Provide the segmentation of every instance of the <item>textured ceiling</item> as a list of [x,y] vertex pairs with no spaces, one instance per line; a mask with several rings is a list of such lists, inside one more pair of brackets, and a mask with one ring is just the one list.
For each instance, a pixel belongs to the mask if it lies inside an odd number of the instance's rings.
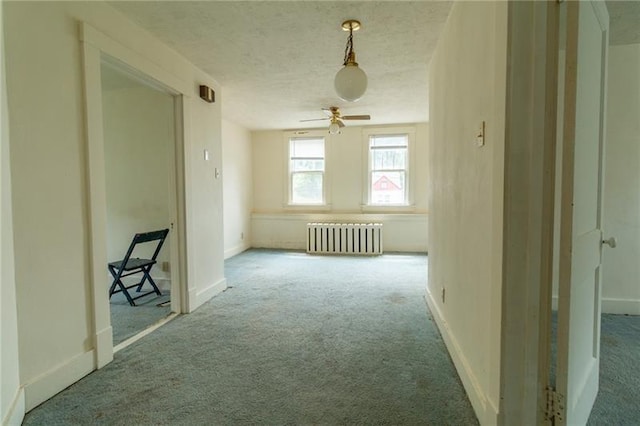
[[[223,117],[251,129],[290,129],[323,126],[325,122],[301,123],[299,120],[324,117],[321,107],[340,106],[343,114],[371,114],[372,120],[368,122],[349,122],[357,125],[420,122],[428,120],[428,64],[451,7],[451,2],[420,1],[416,2],[364,1],[212,1],[190,2],[185,1],[147,2],[114,1],[110,4],[212,76],[222,85]],[[333,80],[336,72],[341,68],[347,35],[341,28],[341,22],[351,18],[360,20],[362,28],[354,34],[354,47],[359,65],[368,75],[369,87],[363,98],[353,104],[339,100],[333,89]]]
[[[215,78],[222,86],[223,117],[251,129],[293,129],[325,126],[325,122],[300,123],[300,120],[323,117],[320,107],[340,106],[343,114],[371,114],[372,120],[367,122],[349,122],[355,124],[384,124],[428,121],[428,64],[451,7],[451,2],[427,1],[163,1],[112,1],[110,4]],[[368,75],[369,87],[363,98],[355,103],[341,102],[333,90],[334,75],[341,67],[347,34],[341,30],[341,23],[347,19],[359,19],[363,28],[354,33],[354,46],[358,62]],[[612,44],[640,43],[640,1],[607,1],[611,22],[610,40]]]

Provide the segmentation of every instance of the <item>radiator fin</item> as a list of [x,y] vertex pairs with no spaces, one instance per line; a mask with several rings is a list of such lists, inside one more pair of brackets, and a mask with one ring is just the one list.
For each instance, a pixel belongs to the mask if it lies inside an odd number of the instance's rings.
[[382,234],[383,225],[380,223],[307,223],[307,253],[337,254],[376,255],[383,253]]

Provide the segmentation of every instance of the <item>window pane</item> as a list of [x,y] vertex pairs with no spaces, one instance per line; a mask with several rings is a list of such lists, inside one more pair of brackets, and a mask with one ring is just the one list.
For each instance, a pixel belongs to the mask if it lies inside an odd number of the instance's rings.
[[408,135],[404,134],[405,135],[378,135],[370,137],[370,146],[373,147],[396,146],[408,146]]
[[299,157],[303,157],[307,158],[311,157],[320,158],[324,158],[324,138],[316,139],[300,139],[296,138],[290,140],[291,146],[290,154],[291,158]]
[[323,172],[294,172],[291,176],[291,180],[292,190],[291,195],[293,204],[321,204],[323,201]]
[[406,164],[407,148],[401,148],[399,149],[377,149],[371,151],[372,161],[372,170],[406,169]]
[[298,160],[295,159],[291,161],[291,171],[324,171],[324,160],[314,160],[310,159]]
[[371,186],[370,190],[371,198],[370,200],[371,204],[376,204],[380,205],[389,204],[406,204],[406,192],[405,171],[398,171],[396,172],[372,172],[371,177]]

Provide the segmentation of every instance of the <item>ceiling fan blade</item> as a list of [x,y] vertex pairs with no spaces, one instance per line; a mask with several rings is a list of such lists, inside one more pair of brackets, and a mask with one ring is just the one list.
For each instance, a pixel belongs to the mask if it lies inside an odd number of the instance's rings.
[[341,119],[346,120],[370,120],[370,115],[350,115],[346,116],[342,116]]
[[324,118],[308,119],[300,120],[300,122],[319,121],[322,121],[331,119],[328,117]]
[[333,111],[329,108],[324,108],[320,109],[329,117],[332,117],[334,115]]
[[336,119],[336,121],[340,128],[345,127],[345,125],[340,119]]

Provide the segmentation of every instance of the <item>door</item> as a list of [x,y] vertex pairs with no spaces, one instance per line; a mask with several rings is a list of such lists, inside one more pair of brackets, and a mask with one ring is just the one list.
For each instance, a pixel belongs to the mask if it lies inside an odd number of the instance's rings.
[[558,344],[556,385],[560,414],[555,420],[560,424],[586,424],[598,391],[599,359],[602,232],[602,190],[606,87],[606,68],[609,20],[604,1],[563,2],[563,29],[567,32],[560,38],[566,43],[560,54],[565,54],[564,97],[562,151],[562,177],[560,230],[558,324]]

